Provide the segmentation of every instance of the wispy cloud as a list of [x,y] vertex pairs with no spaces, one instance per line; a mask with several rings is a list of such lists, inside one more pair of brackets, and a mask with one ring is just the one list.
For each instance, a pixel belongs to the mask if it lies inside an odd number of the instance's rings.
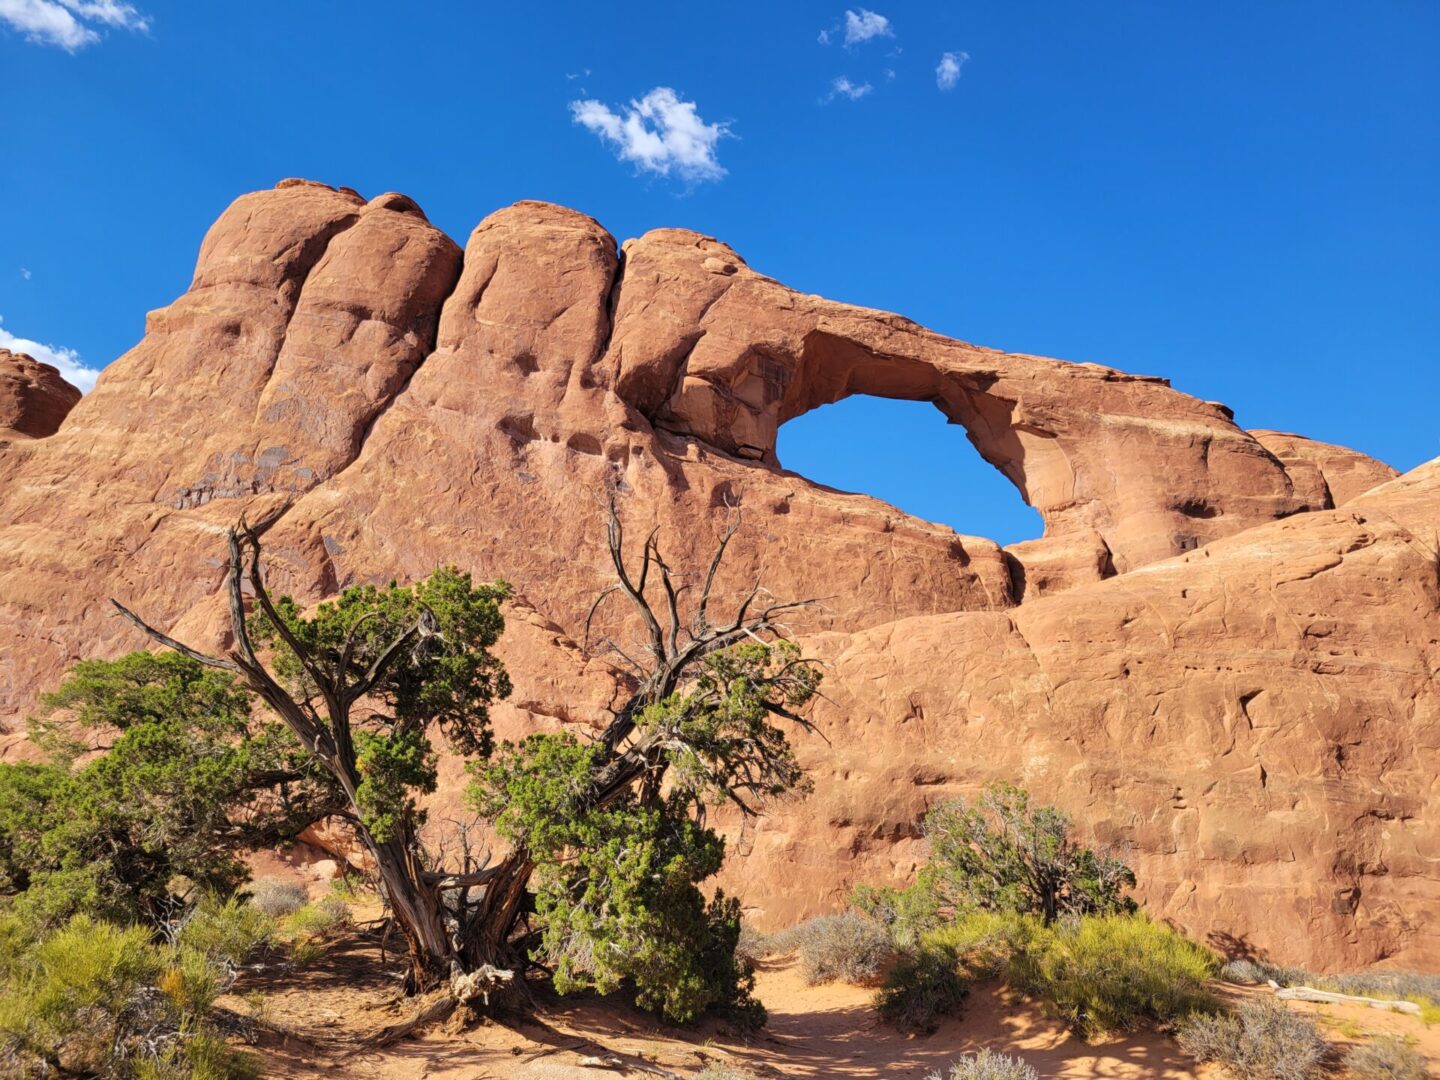
[[[888,18],[868,9],[861,8],[857,10],[846,10],[843,21],[843,39],[845,46],[851,46],[882,37],[894,37],[893,26]],[[818,35],[818,42],[828,45],[841,30],[842,26],[837,24],[829,29],[821,30]]]
[[853,83],[849,78],[842,76],[832,80],[830,93],[822,100],[822,104],[831,102],[838,97],[844,97],[852,101],[857,100],[871,93],[874,87],[869,83]]
[[94,386],[100,372],[84,365],[75,349],[45,344],[28,339],[17,337],[0,325],[0,347],[14,352],[27,354],[36,360],[53,365],[66,380],[84,392],[89,392]]
[[132,5],[118,0],[0,0],[0,21],[24,35],[26,39],[36,43],[57,46],[73,53],[100,40],[101,35],[97,27],[109,27],[143,32],[149,29],[150,20]]
[[32,271],[25,267],[22,267],[18,270],[23,280],[29,281],[32,277]]
[[596,100],[579,100],[569,103],[573,119],[612,146],[620,160],[634,162],[639,170],[665,176],[674,174],[687,181],[717,180],[727,174],[716,156],[716,144],[730,132],[724,123],[706,124],[698,113],[696,103],[684,101],[670,87],[656,87],[640,99],[630,101],[623,114]]
[[937,87],[943,91],[952,90],[957,83],[961,75],[962,66],[970,59],[968,52],[958,51],[951,51],[942,54],[940,61],[935,70]]

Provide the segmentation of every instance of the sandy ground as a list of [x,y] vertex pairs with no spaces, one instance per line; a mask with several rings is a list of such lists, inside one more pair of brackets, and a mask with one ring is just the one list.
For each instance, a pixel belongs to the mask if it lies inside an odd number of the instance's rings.
[[[1024,1056],[1045,1078],[1218,1078],[1215,1070],[1196,1070],[1168,1037],[1149,1029],[1087,1045],[1033,1005],[1008,998],[997,985],[976,986],[962,1018],[948,1022],[930,1037],[907,1038],[879,1022],[870,1006],[871,990],[843,985],[807,987],[789,962],[770,963],[758,978],[758,994],[771,1013],[768,1028],[747,1042],[715,1023],[691,1029],[662,1028],[649,1015],[615,1002],[584,998],[543,1000],[537,1017],[463,1027],[451,1021],[377,1052],[362,1050],[358,1044],[373,1033],[410,1015],[415,1003],[397,1000],[396,955],[382,966],[375,941],[355,934],[337,942],[326,956],[306,971],[247,975],[235,991],[262,991],[266,1002],[257,1051],[268,1077],[335,1077],[458,1080],[513,1077],[519,1080],[598,1080],[605,1077],[692,1077],[711,1061],[724,1061],[761,1077],[846,1078],[923,1078],[966,1053],[986,1046]],[[1343,1045],[1385,1030],[1413,1038],[1440,1077],[1440,1027],[1427,1028],[1415,1018],[1363,1008],[1295,1005],[1318,1015],[1328,1036]],[[242,1014],[250,1011],[236,996],[223,1002]],[[611,1067],[582,1064],[585,1058],[613,1060]],[[1230,988],[1233,996],[1256,992]]]

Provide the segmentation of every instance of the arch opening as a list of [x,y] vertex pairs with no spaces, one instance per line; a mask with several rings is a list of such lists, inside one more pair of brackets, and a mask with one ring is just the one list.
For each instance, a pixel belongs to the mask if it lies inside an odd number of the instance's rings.
[[1002,546],[1042,537],[1045,528],[1041,515],[1024,501],[1016,487],[997,469],[982,458],[961,427],[948,421],[943,412],[929,402],[856,394],[810,410],[780,426],[775,451],[780,465],[819,484],[883,500],[910,515],[950,527],[960,534],[990,538]]

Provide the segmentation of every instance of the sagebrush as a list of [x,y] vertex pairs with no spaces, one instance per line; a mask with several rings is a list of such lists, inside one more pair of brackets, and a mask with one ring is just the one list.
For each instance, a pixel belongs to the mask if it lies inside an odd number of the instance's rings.
[[839,981],[860,985],[872,985],[881,979],[894,954],[890,938],[881,924],[865,916],[852,913],[815,917],[785,932],[783,939],[787,946],[798,950],[802,975],[810,985]]
[[947,1072],[931,1072],[925,1080],[1041,1080],[1038,1071],[1018,1056],[1003,1054],[987,1048],[974,1054],[966,1055],[951,1065]]
[[1352,1047],[1347,1053],[1343,1063],[1346,1074],[1356,1080],[1423,1080],[1430,1075],[1426,1059],[1413,1047],[1397,1036],[1379,1036],[1364,1044]]
[[1244,1003],[1233,1013],[1193,1013],[1182,1018],[1176,1026],[1176,1038],[1183,1050],[1198,1061],[1216,1063],[1247,1080],[1311,1080],[1322,1075],[1328,1047],[1316,1024],[1305,1015],[1289,1011],[1273,999],[1261,998]]

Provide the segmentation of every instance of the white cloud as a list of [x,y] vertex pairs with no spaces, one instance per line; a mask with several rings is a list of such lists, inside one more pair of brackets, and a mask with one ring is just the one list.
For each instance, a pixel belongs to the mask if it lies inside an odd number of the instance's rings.
[[21,278],[27,281],[33,277],[32,271],[25,267],[21,267],[19,271]]
[[868,83],[856,84],[846,77],[842,76],[836,78],[832,81],[830,93],[823,99],[822,103],[828,103],[838,97],[843,96],[852,101],[857,100],[871,93],[873,89],[872,85]]
[[960,77],[962,67],[970,58],[968,53],[961,51],[951,51],[943,54],[936,69],[936,86],[943,91],[948,91],[956,85]]
[[14,352],[27,354],[36,360],[53,365],[66,380],[84,392],[89,392],[94,386],[99,372],[82,364],[78,352],[72,349],[46,344],[14,336],[0,324],[0,347]]
[[845,14],[845,45],[852,45],[865,42],[878,37],[894,37],[894,31],[888,18],[875,12],[862,8],[857,11],[847,10]]
[[150,21],[132,5],[118,0],[0,0],[0,21],[23,34],[32,42],[56,46],[72,52],[99,41],[101,36],[96,26],[119,28],[143,32],[149,29]]
[[718,180],[727,173],[716,158],[716,144],[730,132],[725,124],[706,124],[699,115],[695,103],[681,100],[672,88],[656,87],[639,100],[632,99],[622,115],[600,101],[582,100],[570,102],[570,109],[574,120],[614,147],[620,160],[633,161],[640,170],[668,176],[674,173],[687,181]]

